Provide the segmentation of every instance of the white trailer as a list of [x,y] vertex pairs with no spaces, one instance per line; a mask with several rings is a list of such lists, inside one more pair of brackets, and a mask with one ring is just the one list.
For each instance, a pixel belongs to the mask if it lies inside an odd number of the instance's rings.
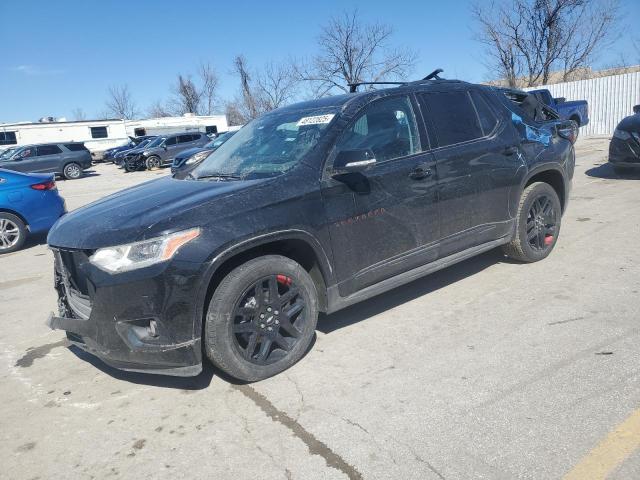
[[112,119],[108,120],[66,121],[54,121],[27,123],[0,124],[0,150],[8,147],[35,144],[59,142],[84,142],[86,146],[91,152],[94,158],[100,159],[104,150],[126,144],[133,137],[148,135],[159,135],[189,131],[197,131],[209,134],[225,132],[229,130],[226,115],[200,116],[186,114],[180,117],[168,117],[140,120],[124,120]]
[[151,119],[126,121],[127,134],[132,137],[148,135],[160,135],[173,133],[177,133],[183,131],[196,131],[208,134],[215,134],[225,132],[229,130],[226,117],[225,115],[197,116],[190,114],[186,114],[180,117],[163,117]]

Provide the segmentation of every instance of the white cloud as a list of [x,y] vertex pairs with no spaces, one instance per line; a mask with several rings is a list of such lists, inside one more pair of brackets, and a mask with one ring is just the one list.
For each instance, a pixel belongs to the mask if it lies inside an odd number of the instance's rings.
[[32,76],[55,75],[63,73],[64,71],[60,69],[48,69],[44,68],[34,65],[25,64],[14,66],[9,68],[8,70],[16,73],[20,73],[25,75]]

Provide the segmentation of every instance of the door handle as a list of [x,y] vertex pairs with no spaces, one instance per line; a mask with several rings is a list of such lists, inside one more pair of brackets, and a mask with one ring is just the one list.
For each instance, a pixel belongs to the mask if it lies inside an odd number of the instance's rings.
[[518,151],[518,150],[517,146],[507,146],[503,151],[504,155],[508,155],[508,156],[516,154]]
[[409,174],[410,178],[414,179],[415,180],[419,180],[424,179],[430,177],[433,173],[431,169],[425,166],[418,166]]

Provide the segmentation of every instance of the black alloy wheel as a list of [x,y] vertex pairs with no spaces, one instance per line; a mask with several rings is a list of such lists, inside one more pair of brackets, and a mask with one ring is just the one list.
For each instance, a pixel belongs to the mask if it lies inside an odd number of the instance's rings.
[[547,195],[540,195],[534,200],[528,213],[526,227],[527,235],[527,239],[531,248],[539,252],[543,252],[551,248],[557,233],[557,224],[558,214],[555,210],[553,201]]
[[248,288],[241,296],[234,307],[232,328],[235,342],[241,353],[248,361],[261,365],[271,364],[283,358],[291,351],[302,335],[307,313],[305,300],[291,278],[283,274],[277,274],[260,279]]
[[277,374],[292,366],[306,354],[314,338],[318,314],[318,296],[315,284],[308,272],[299,264],[291,259],[280,255],[266,255],[248,261],[231,270],[220,282],[210,298],[203,334],[203,345],[206,354],[215,366],[237,379],[244,381],[257,381]]
[[516,220],[514,235],[510,241],[502,247],[505,254],[512,259],[524,262],[535,262],[546,258],[555,247],[560,233],[562,214],[562,206],[557,192],[550,184],[543,182],[536,182],[527,186],[522,193],[515,220]]

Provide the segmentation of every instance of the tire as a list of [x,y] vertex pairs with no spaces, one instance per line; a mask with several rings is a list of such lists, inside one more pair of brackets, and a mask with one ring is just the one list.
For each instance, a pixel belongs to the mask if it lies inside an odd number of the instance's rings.
[[134,164],[134,161],[126,161],[123,163],[124,169],[125,171],[129,173],[137,170],[137,168]]
[[145,161],[145,165],[148,171],[149,170],[155,170],[160,168],[162,164],[161,159],[157,156],[154,156],[156,155],[148,157]]
[[28,233],[26,226],[20,218],[12,214],[4,212],[0,212],[0,254],[10,253],[19,250],[23,245],[27,237]]
[[526,187],[521,197],[516,218],[516,230],[514,238],[507,244],[502,247],[504,254],[515,260],[529,263],[538,261],[547,257],[555,247],[560,232],[562,209],[557,193],[549,184],[542,182],[536,182]]
[[64,178],[68,180],[72,180],[77,179],[82,177],[82,169],[80,165],[74,162],[71,162],[64,166],[63,173]]
[[[316,288],[308,273],[297,263],[286,257],[275,255],[268,255],[251,260],[239,266],[226,275],[215,291],[209,303],[204,331],[204,346],[207,356],[214,365],[229,375],[241,381],[251,382],[268,378],[289,368],[305,355],[314,337],[318,313],[318,305]],[[277,294],[272,299],[271,288],[275,283]],[[256,293],[259,287],[262,292],[262,302]],[[266,353],[263,359],[263,349]]]

